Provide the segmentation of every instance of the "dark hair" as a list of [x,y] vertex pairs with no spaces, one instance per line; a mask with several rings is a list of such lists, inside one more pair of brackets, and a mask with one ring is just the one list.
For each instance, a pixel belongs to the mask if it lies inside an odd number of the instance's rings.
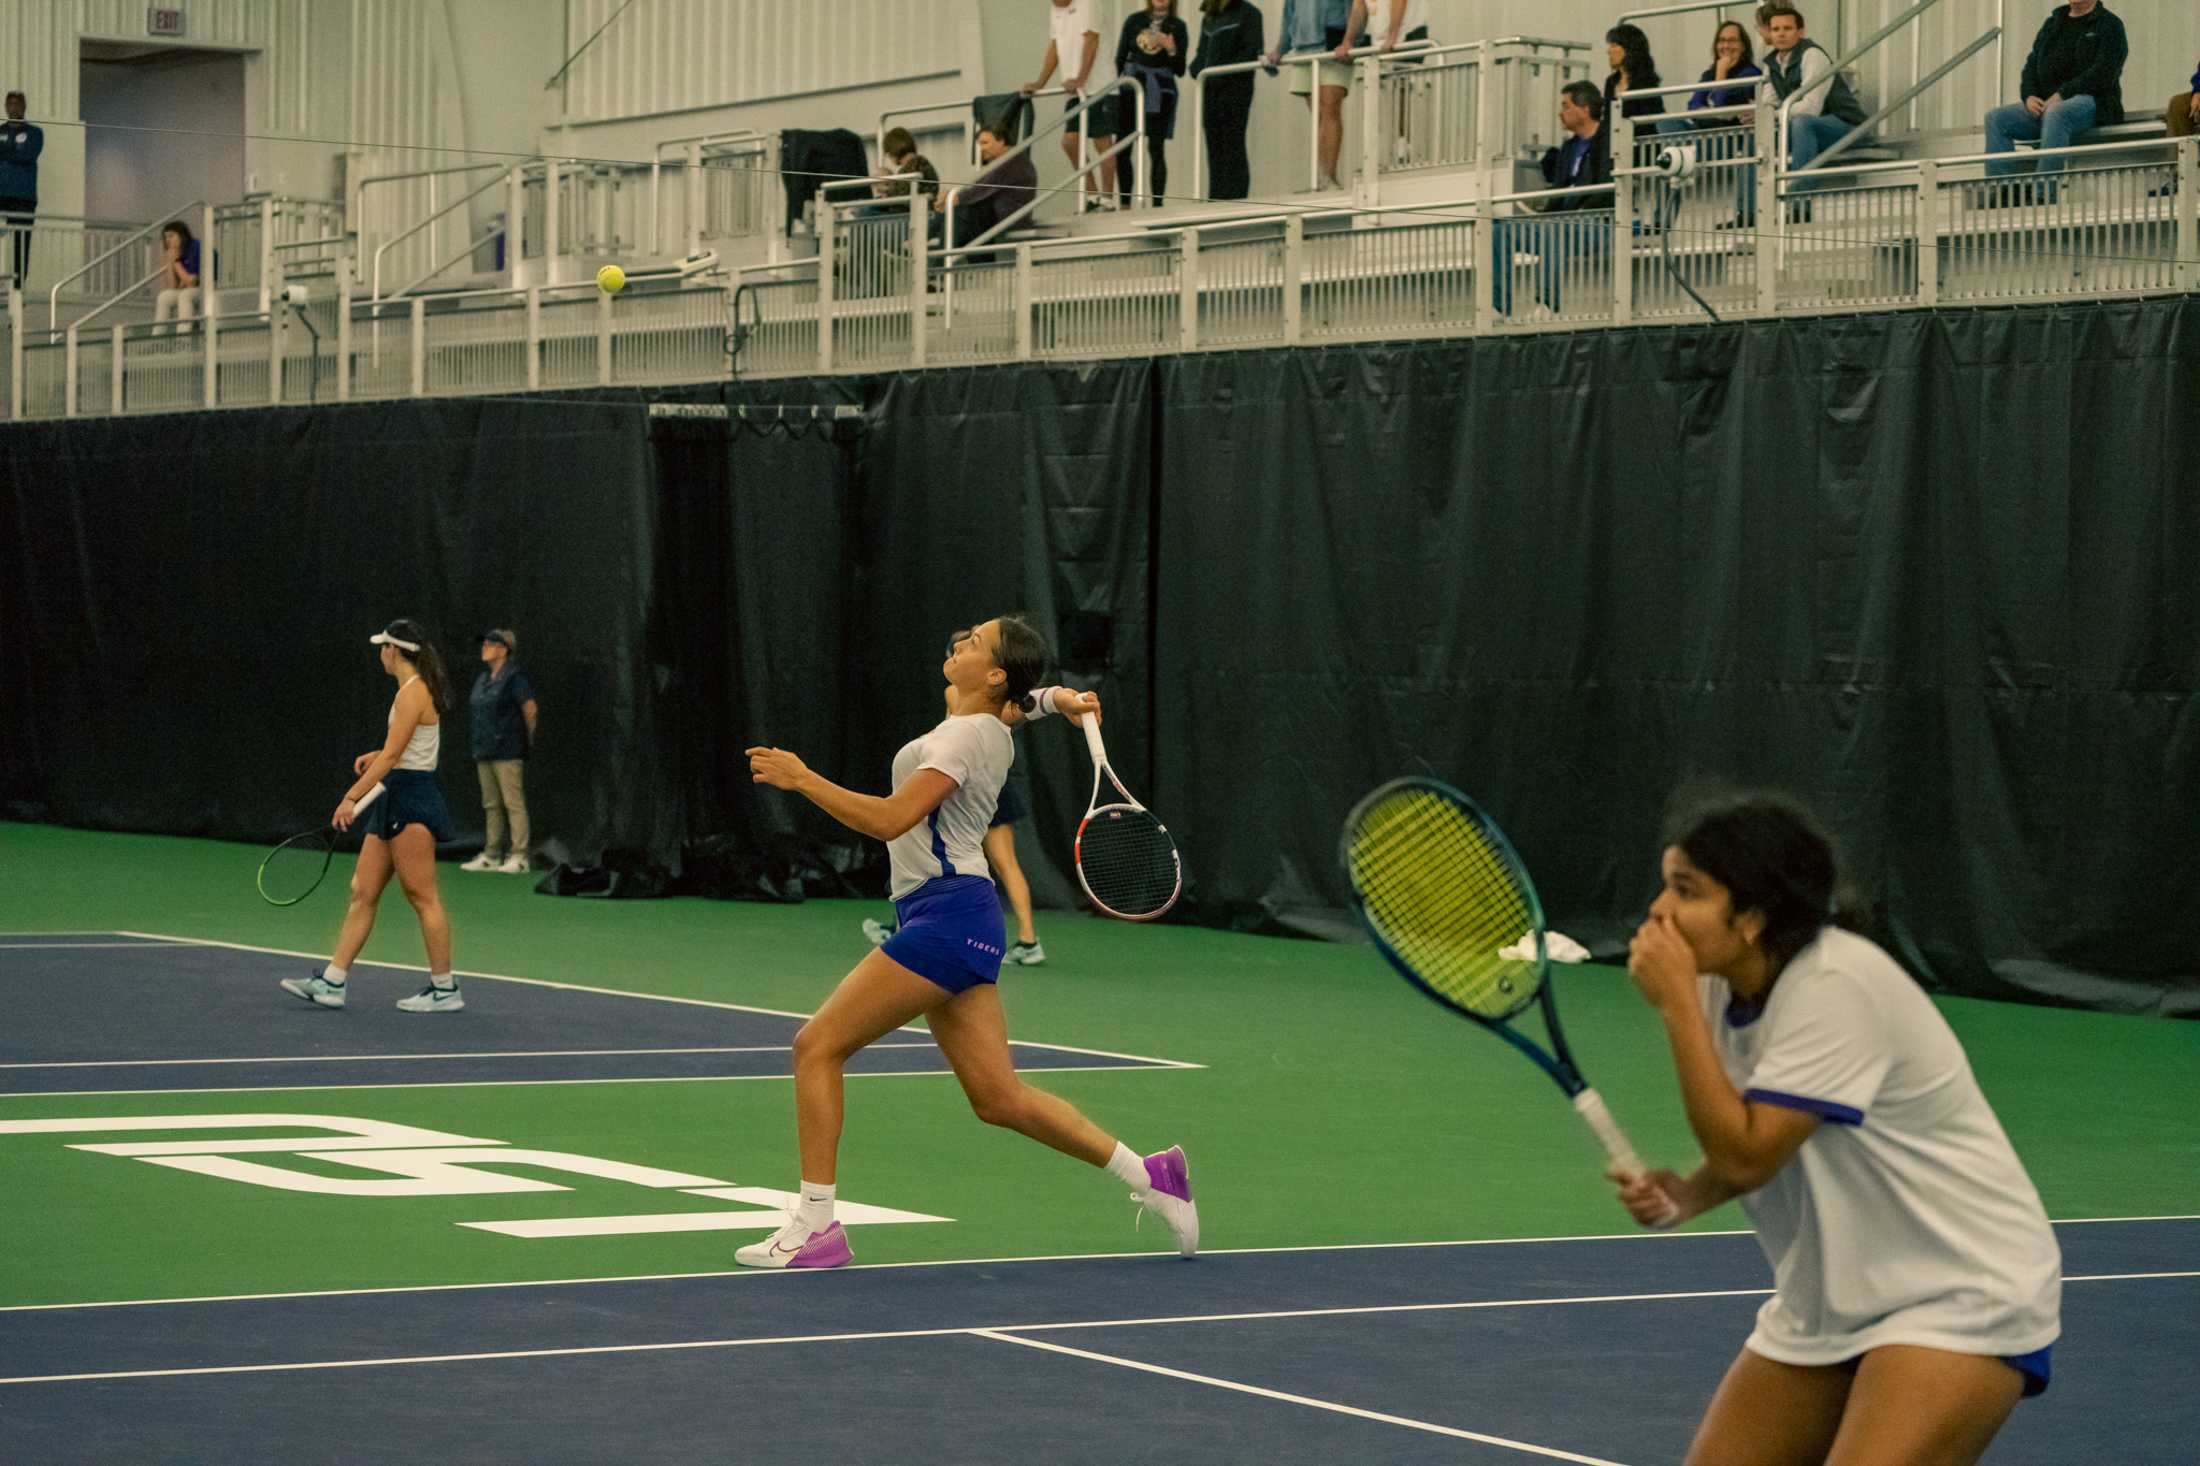
[[1772,21],[1783,16],[1793,17],[1799,29],[1806,28],[1807,24],[1801,11],[1792,4],[1782,3],[1770,3],[1760,7],[1757,16],[1759,22],[1769,28]]
[[881,144],[883,155],[889,159],[916,152],[916,146],[913,136],[907,128],[898,126],[884,133]]
[[995,662],[1005,673],[1002,701],[1030,709],[1025,701],[1046,673],[1051,655],[1046,641],[1021,613],[997,616],[999,632],[999,646]]
[[1234,0],[1202,0],[1201,9],[1205,15],[1211,17],[1218,14],[1229,6]]
[[1720,23],[1714,32],[1710,55],[1712,70],[1715,71],[1718,61],[1718,44],[1725,30],[1730,27],[1734,28],[1740,37],[1741,47],[1740,65],[1754,65],[1754,50],[1745,27],[1739,21],[1725,20]]
[[1695,787],[1678,792],[1665,820],[1663,847],[1678,847],[1692,864],[1727,888],[1734,914],[1757,912],[1765,922],[1758,940],[1779,970],[1830,925],[1852,927],[1860,916],[1854,896],[1848,892],[1835,844],[1811,813],[1796,800],[1774,791]]
[[187,246],[193,242],[195,237],[188,225],[182,219],[174,219],[163,225],[161,232],[164,234],[170,231],[175,231],[180,235],[182,243]]
[[1637,25],[1622,23],[1611,28],[1606,35],[1606,43],[1620,46],[1623,51],[1621,69],[1625,71],[1630,89],[1655,87],[1661,84],[1646,33]]
[[1594,84],[1586,81],[1576,81],[1567,84],[1562,90],[1562,95],[1588,111],[1595,120],[1601,121],[1604,117],[1605,107],[1603,92]]
[[390,622],[385,629],[386,636],[418,645],[418,652],[406,652],[402,647],[395,649],[414,663],[439,715],[447,711],[451,704],[449,680],[441,654],[431,636],[418,621],[408,618],[400,618]]

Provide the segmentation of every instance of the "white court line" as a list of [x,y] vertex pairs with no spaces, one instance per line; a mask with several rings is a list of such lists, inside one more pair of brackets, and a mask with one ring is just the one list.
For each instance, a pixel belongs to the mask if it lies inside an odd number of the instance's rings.
[[[436,1060],[692,1054],[792,1053],[792,1045],[761,1045],[753,1046],[717,1046],[460,1052],[436,1053],[286,1056],[167,1059],[134,1059],[0,1063],[0,1070],[83,1068],[127,1068],[166,1066]],[[867,1049],[913,1050],[934,1048],[932,1043],[873,1043]]]
[[1057,1344],[1019,1337],[1013,1333],[972,1329],[974,1336],[1136,1371],[1357,1418],[1475,1442],[1548,1458],[1594,1466],[1625,1466],[1611,1460],[1348,1405]]
[[[141,1307],[422,1293],[589,1286],[642,1282],[790,1278],[795,1273],[735,1268],[725,1270],[453,1284],[417,1285],[40,1304],[0,1305],[0,1313]],[[1698,1239],[1752,1236],[1750,1230],[1700,1230],[1372,1243],[1203,1249],[1200,1256],[1209,1258],[1339,1252],[1378,1252],[1606,1242],[1669,1243]],[[1165,1258],[1167,1253],[1135,1251],[926,1260],[851,1265],[835,1271],[843,1273]],[[2118,1222],[2200,1221],[2200,1215],[2162,1217],[2096,1218],[2055,1221],[2051,1225]],[[2109,1275],[2078,1279],[2086,1281],[2136,1277],[2180,1277],[2178,1273]]]
[[[304,1090],[333,1093],[387,1089],[510,1087],[575,1085],[764,1082],[788,1083],[790,1074],[629,1076],[590,1078],[394,1082],[106,1089],[70,1091],[0,1090],[0,1101],[72,1097],[150,1096],[206,1094],[233,1095],[264,1093],[292,1093]],[[1071,1073],[1139,1074],[1158,1068],[1135,1064],[1105,1065],[1053,1065],[1024,1072],[1046,1076]],[[847,1079],[936,1078],[952,1076],[951,1068],[907,1070],[848,1070]],[[892,1046],[922,1048],[928,1045]]]
[[[629,991],[561,981],[468,970],[454,970],[454,977],[507,982],[615,997],[698,1006],[801,1020],[811,1017],[811,1013],[646,992]],[[316,961],[326,959],[324,954],[165,934],[119,931],[113,934],[188,946],[213,947]],[[1076,1048],[1037,1041],[1011,1039],[1012,1047],[1059,1049],[1066,1052],[1129,1061],[1161,1068],[1202,1069],[1204,1064],[1086,1048]],[[360,959],[354,965],[425,974],[425,966]],[[908,1026],[898,1031],[923,1033],[924,1029]]]
[[178,943],[139,940],[123,942],[0,942],[0,950],[73,951],[92,949],[117,949],[142,950],[164,945],[182,945]]

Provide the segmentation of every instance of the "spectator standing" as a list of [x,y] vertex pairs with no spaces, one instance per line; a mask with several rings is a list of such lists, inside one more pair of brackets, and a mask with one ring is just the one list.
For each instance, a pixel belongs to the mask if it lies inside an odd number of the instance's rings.
[[[1112,147],[1115,142],[1117,97],[1112,92],[1100,97],[1080,114],[1087,100],[1085,93],[1099,54],[1098,0],[1051,0],[1050,36],[1039,78],[1020,89],[1028,96],[1041,91],[1059,67],[1069,94],[1065,110],[1069,118],[1063,134],[1063,148],[1073,170],[1081,170]],[[1083,177],[1084,209],[1114,209],[1116,159],[1107,158]]]
[[[1255,77],[1249,72],[1219,77],[1205,83],[1201,104],[1201,121],[1209,163],[1208,198],[1216,200],[1244,199],[1250,192],[1250,171],[1246,145],[1247,126],[1254,95]],[[1188,71],[1197,78],[1205,69],[1258,61],[1264,52],[1264,16],[1250,0],[1202,0],[1202,23],[1197,49]]]
[[1343,128],[1342,107],[1352,84],[1354,63],[1348,57],[1356,43],[1366,38],[1351,31],[1352,0],[1284,0],[1277,36],[1264,60],[1274,68],[1286,53],[1304,59],[1292,67],[1288,84],[1293,94],[1305,97],[1315,114],[1318,189],[1341,189],[1338,170]]
[[[2051,12],[2041,27],[2024,64],[2021,79],[2023,101],[1991,109],[1985,116],[1985,146],[1989,154],[2011,154],[2018,140],[2037,141],[2043,149],[2068,147],[2084,131],[2122,121],[2121,73],[2129,52],[2123,21],[2097,0],[2071,0]],[[2055,186],[2051,178],[2063,170],[2066,159],[2059,155],[2035,160],[2034,174],[2041,179],[2042,201],[2053,202]],[[1982,200],[1988,207],[2027,201],[2027,196],[2005,188],[1988,190]],[[2003,179],[2019,171],[2014,159],[1995,160],[1985,166],[1988,179]]]
[[[1744,27],[1737,21],[1724,21],[1715,30],[1710,66],[1699,76],[1700,89],[1692,94],[1686,106],[1692,111],[1750,105],[1755,97],[1755,87],[1733,83],[1762,76]],[[1712,161],[1735,157],[1750,150],[1752,142],[1740,129],[1753,123],[1753,113],[1692,120],[1695,127],[1709,131],[1706,141]],[[1754,227],[1757,171],[1754,163],[1738,168],[1736,216],[1719,228],[1749,228]]]
[[[1136,189],[1136,171],[1142,165],[1149,169],[1152,200],[1157,204],[1166,200],[1168,176],[1165,147],[1171,137],[1180,99],[1178,80],[1185,75],[1191,49],[1188,27],[1176,12],[1176,0],[1148,0],[1124,19],[1115,54],[1117,75],[1138,84],[1136,94],[1118,89],[1118,107],[1143,107],[1147,157],[1142,164],[1127,153],[1119,170],[1123,202],[1127,208]],[[1127,136],[1134,131],[1131,115],[1120,116],[1120,126]]]
[[517,633],[501,628],[484,632],[480,653],[484,669],[474,681],[470,697],[471,742],[486,816],[486,840],[481,854],[461,867],[465,870],[522,873],[529,869],[530,826],[524,791],[524,768],[540,713],[535,690],[526,673],[513,661]]
[[[976,137],[981,160],[990,165],[975,183],[957,190],[954,197],[952,246],[958,247],[968,244],[1024,208],[1036,196],[1037,176],[1028,149],[1007,158],[1008,146],[1000,124],[981,126]],[[949,207],[949,195],[942,192],[934,206],[943,211]]]
[[[1795,6],[1782,2],[1765,13],[1772,51],[1764,57],[1764,70],[1781,105],[1788,108],[1787,170],[1801,171],[1823,151],[1866,121],[1862,106],[1823,48],[1807,38],[1805,18]],[[1810,207],[1807,201],[1792,205],[1789,217],[1799,222],[1809,221]],[[1795,192],[1809,191],[1812,180],[1797,182]]]
[[[1561,284],[1570,260],[1609,252],[1611,199],[1608,195],[1572,194],[1546,201],[1540,219],[1502,218],[1493,222],[1493,306],[1499,315],[1509,315],[1512,303],[1512,280],[1515,252],[1528,245],[1536,255],[1541,277],[1536,298],[1554,311],[1561,309]],[[1611,182],[1612,163],[1603,128],[1603,97],[1596,85],[1578,80],[1561,90],[1558,121],[1568,139],[1545,152],[1540,168],[1551,189],[1589,188]],[[1580,219],[1549,217],[1582,214]]]
[[10,90],[5,97],[6,123],[0,130],[0,215],[12,233],[11,279],[18,290],[27,286],[31,249],[31,232],[37,201],[37,168],[44,141],[42,129],[25,121],[27,98],[21,90]]
[[155,281],[159,285],[154,316],[155,322],[188,322],[194,317],[200,293],[201,275],[201,245],[181,219],[172,221],[162,229],[163,262]]

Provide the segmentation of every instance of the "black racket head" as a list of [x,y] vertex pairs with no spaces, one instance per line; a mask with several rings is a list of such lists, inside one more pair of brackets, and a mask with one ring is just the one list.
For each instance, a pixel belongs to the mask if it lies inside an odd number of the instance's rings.
[[1080,826],[1075,841],[1075,859],[1079,881],[1094,904],[1107,914],[1134,921],[1154,920],[1174,906],[1181,892],[1181,860],[1174,840],[1161,820],[1140,806],[1117,804],[1094,809]]
[[[1340,858],[1362,921],[1385,958],[1413,983],[1449,1006],[1478,1019],[1498,1022],[1516,1015],[1536,999],[1548,975],[1544,913],[1524,865],[1494,820],[1462,792],[1437,780],[1417,776],[1395,780],[1371,792],[1348,814],[1340,840]],[[1526,939],[1527,957],[1499,955]]]
[[256,878],[259,894],[270,904],[281,907],[298,904],[312,894],[327,873],[333,857],[335,832],[332,828],[323,828],[296,835],[276,846],[261,861]]

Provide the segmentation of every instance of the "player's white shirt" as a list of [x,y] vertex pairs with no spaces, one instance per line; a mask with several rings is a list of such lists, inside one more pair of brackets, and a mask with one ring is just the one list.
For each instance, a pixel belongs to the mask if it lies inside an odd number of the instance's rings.
[[2059,1334],[2060,1254],[2038,1194],[1979,1088],[1957,1038],[1924,992],[1875,944],[1830,927],[1785,968],[1755,1016],[1735,1004],[1723,978],[1699,977],[1699,993],[1723,1067],[1746,1099],[1816,1112],[1825,1121],[1766,1185],[1741,1199],[1776,1275],[1776,1294],[1761,1308],[1748,1348],[1773,1360],[1799,1365],[1831,1365],[1894,1342],[2004,1357],[2048,1346]]
[[1011,730],[993,713],[951,716],[898,751],[892,766],[892,785],[897,789],[919,769],[935,769],[956,780],[956,787],[929,817],[888,843],[891,898],[901,900],[929,880],[951,875],[989,875],[982,844],[1015,754]]

